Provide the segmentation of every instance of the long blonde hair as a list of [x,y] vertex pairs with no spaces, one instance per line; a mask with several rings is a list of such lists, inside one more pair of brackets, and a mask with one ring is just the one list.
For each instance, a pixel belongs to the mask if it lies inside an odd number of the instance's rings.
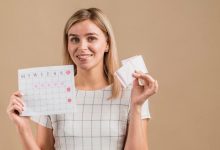
[[90,20],[94,23],[102,30],[106,37],[109,48],[107,52],[104,55],[104,70],[107,81],[110,84],[112,84],[112,93],[110,97],[111,98],[117,98],[121,93],[121,86],[118,80],[114,75],[114,72],[119,68],[119,64],[117,50],[114,34],[110,23],[108,19],[104,13],[99,9],[97,8],[90,8],[88,9],[81,9],[74,13],[68,20],[65,26],[64,31],[63,37],[64,47],[64,61],[63,59],[64,64],[72,64],[74,65],[74,69],[75,75],[77,74],[77,70],[76,65],[72,60],[69,54],[68,49],[68,32],[71,27],[75,24],[81,22],[85,20]]

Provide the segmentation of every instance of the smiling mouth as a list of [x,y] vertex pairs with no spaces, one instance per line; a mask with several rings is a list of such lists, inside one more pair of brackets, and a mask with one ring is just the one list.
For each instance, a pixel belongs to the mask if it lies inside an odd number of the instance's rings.
[[80,60],[85,60],[90,57],[94,55],[92,54],[83,54],[75,56]]

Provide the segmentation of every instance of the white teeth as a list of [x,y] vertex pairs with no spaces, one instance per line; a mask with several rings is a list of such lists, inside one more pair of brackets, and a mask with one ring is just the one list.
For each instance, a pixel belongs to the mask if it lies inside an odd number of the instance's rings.
[[79,60],[86,59],[91,56],[93,56],[93,54],[89,54],[85,55],[79,55],[75,57],[79,58]]

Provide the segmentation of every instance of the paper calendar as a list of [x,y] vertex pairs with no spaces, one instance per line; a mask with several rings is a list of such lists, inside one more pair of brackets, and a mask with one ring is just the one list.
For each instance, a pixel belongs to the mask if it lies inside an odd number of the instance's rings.
[[73,65],[67,65],[63,66],[57,66],[43,67],[23,69],[18,70],[18,82],[19,90],[24,94],[23,98],[25,106],[24,107],[24,111],[19,115],[24,116],[49,115],[54,114],[60,114],[69,112],[73,112],[76,110],[75,89]]

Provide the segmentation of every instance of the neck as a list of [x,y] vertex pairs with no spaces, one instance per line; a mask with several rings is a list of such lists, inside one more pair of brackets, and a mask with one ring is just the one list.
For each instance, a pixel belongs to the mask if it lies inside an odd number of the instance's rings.
[[106,79],[104,74],[104,70],[102,69],[100,70],[77,70],[77,75],[75,77],[75,84],[77,89],[84,90],[93,90],[100,89],[108,85],[108,83]]

